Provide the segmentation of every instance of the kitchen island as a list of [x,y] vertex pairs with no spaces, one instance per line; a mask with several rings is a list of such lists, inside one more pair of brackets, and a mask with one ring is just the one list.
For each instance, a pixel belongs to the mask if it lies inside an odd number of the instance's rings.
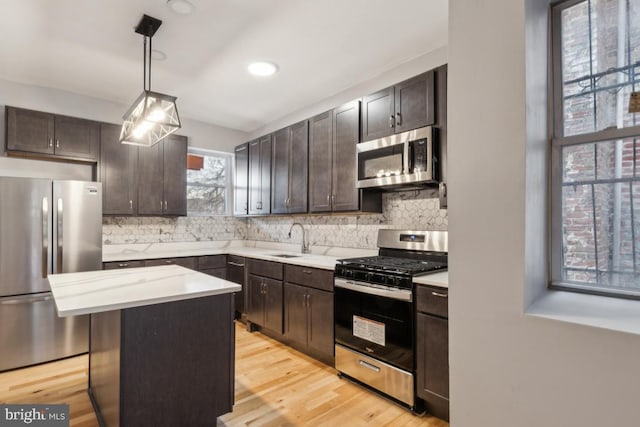
[[234,391],[234,360],[233,293],[241,290],[239,285],[175,265],[50,275],[49,280],[60,317],[91,313],[88,389],[100,426],[216,425],[217,417],[232,410]]

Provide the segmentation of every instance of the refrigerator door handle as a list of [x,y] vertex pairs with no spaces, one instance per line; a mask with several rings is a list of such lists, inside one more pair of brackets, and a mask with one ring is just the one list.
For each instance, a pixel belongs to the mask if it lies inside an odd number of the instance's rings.
[[57,204],[57,233],[56,237],[57,245],[57,252],[56,273],[63,273],[63,199],[58,197]]
[[38,302],[42,302],[50,300],[53,298],[51,292],[48,292],[40,294],[35,294],[23,296],[11,298],[6,298],[0,299],[0,305],[8,305],[29,304]]
[[49,210],[48,201],[48,197],[43,197],[42,204],[42,260],[41,264],[42,268],[42,278],[47,278],[49,265],[48,260],[49,239],[48,214]]

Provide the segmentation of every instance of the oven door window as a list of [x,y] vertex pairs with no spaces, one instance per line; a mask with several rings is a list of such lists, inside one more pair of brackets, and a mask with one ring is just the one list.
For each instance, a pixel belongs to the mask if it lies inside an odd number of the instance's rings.
[[408,371],[413,371],[413,338],[412,303],[362,293],[342,288],[335,288],[335,342]]

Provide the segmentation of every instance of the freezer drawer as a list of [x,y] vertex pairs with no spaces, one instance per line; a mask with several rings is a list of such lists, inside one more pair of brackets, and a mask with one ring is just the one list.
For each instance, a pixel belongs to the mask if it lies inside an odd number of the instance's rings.
[[89,315],[60,318],[57,315],[54,302],[50,292],[12,297],[0,298],[0,360],[0,371],[31,365],[83,353],[88,352]]

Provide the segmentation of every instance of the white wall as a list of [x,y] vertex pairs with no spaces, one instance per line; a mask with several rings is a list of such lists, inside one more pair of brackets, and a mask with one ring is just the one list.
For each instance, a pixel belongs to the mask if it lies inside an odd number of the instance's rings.
[[[389,86],[447,63],[447,50],[446,46],[415,58],[389,70],[383,70],[374,77],[362,83],[340,91],[314,103],[303,109],[293,112],[262,127],[251,132],[251,138],[258,137],[337,107],[343,104]],[[308,84],[313,84],[313,77],[309,76]]]
[[637,398],[640,394],[639,336],[525,315],[525,308],[545,289],[546,271],[545,238],[546,75],[546,0],[456,0],[449,3],[449,127],[450,345],[451,421],[453,427],[554,427],[639,426]]
[[[21,84],[0,79],[0,106],[7,105],[54,113],[113,123],[121,123],[123,114],[129,106],[54,89]],[[189,145],[196,147],[228,152],[232,152],[235,146],[248,140],[247,133],[181,117],[183,126],[178,133],[189,137]],[[0,121],[4,124],[5,117],[3,112]],[[138,94],[134,93],[132,97],[132,102]],[[180,111],[180,100],[178,100],[178,108]]]

